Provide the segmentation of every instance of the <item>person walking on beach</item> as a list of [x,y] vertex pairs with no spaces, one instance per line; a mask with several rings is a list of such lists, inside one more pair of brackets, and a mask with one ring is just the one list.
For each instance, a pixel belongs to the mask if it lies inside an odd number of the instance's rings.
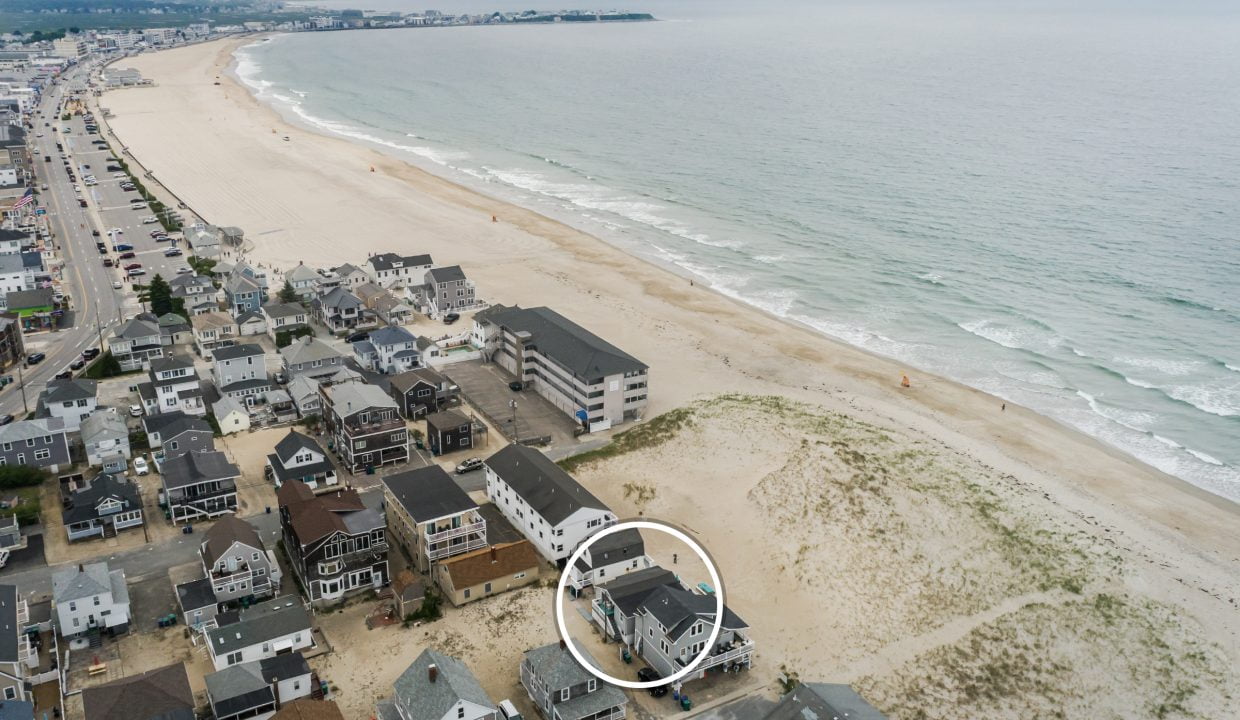
[[1001,406],[1001,411],[1004,411],[1005,413],[1006,407],[1006,403],[1002,403]]

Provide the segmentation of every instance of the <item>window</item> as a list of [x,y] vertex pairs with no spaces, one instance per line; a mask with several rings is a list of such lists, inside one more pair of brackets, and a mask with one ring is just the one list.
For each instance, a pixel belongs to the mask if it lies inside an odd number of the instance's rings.
[[524,572],[518,573],[513,576],[515,580],[519,580],[524,578],[526,575],[525,571]]
[[594,692],[597,687],[597,680],[594,678],[589,678],[587,685],[587,692]]
[[457,718],[460,719],[465,717],[465,709],[463,705],[460,705],[457,710]]
[[16,700],[16,689],[11,686],[5,688],[4,693],[6,700]]
[[74,619],[73,617],[73,626],[77,628],[80,624],[80,619],[75,617]]
[[488,582],[484,584],[484,592],[488,594],[492,592],[492,583]]
[[69,608],[70,612],[75,612],[76,610],[76,602],[71,601],[69,604]]
[[463,599],[468,599],[470,596],[470,589],[467,588],[463,590]]
[[34,456],[36,460],[47,460],[50,456],[50,450],[46,448],[43,448],[36,450]]
[[226,655],[226,662],[229,666],[237,664],[242,661],[242,652],[234,652]]
[[568,701],[570,693],[570,688],[563,688],[560,692],[560,701],[563,702]]
[[92,597],[93,603],[94,606],[98,606],[101,604],[100,597],[97,595]]
[[29,447],[34,447],[35,445],[35,439],[33,438],[27,438],[26,441],[26,446]]

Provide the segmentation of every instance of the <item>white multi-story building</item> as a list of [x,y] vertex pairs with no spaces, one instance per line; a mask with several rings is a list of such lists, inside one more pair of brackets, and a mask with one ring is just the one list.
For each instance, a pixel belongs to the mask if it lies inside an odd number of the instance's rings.
[[200,381],[192,362],[187,359],[174,356],[156,358],[150,361],[149,382],[139,384],[139,393],[143,401],[146,414],[150,415],[180,410],[188,415],[203,416],[207,413]]
[[208,648],[214,666],[217,671],[233,665],[255,661],[314,646],[311,617],[299,597],[286,595],[239,610],[237,621],[208,630],[205,634]]
[[240,344],[227,347],[219,347],[212,351],[213,361],[212,374],[217,390],[224,396],[252,406],[261,394],[272,388],[272,384],[266,372],[266,354],[262,347],[256,344]]
[[73,60],[81,59],[90,53],[90,44],[79,36],[68,36],[53,41],[53,55]]
[[432,258],[426,254],[407,256],[401,256],[394,253],[380,253],[367,258],[365,270],[372,282],[384,288],[422,283],[425,271],[432,267]]
[[616,523],[616,517],[609,508],[540,451],[520,444],[511,444],[484,461],[487,497],[517,529],[552,563],[565,561],[583,541],[595,532]]
[[114,632],[126,632],[130,619],[130,601],[123,569],[110,571],[106,562],[72,566],[55,572],[52,577],[53,593],[53,604],[60,633],[64,637],[78,635],[92,629],[108,629]]
[[73,379],[56,379],[49,381],[46,388],[40,395],[38,401],[40,417],[44,414],[61,419],[66,429],[72,431],[78,431],[82,423],[98,406],[96,381],[87,379],[77,378]]

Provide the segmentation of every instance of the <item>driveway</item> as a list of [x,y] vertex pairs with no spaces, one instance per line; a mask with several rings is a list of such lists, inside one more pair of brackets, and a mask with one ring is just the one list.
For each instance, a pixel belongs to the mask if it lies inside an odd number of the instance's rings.
[[[549,437],[552,445],[575,444],[574,430],[578,427],[571,418],[532,389],[517,392],[510,389],[507,384],[516,378],[497,365],[476,360],[458,363],[443,367],[439,370],[461,389],[463,397],[483,414],[490,424],[511,440],[518,442],[531,442],[535,439]],[[511,404],[516,401],[515,413]]]

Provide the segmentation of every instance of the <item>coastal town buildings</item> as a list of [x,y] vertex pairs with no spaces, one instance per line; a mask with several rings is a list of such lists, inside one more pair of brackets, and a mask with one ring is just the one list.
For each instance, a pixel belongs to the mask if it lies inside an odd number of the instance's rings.
[[273,658],[278,655],[314,647],[312,619],[301,599],[291,595],[285,595],[260,603],[242,608],[234,614],[221,614],[217,619],[219,626],[205,631],[205,641],[212,663],[217,671],[231,666]]
[[52,576],[52,592],[56,624],[61,636],[71,637],[96,629],[104,630],[113,635],[127,632],[130,620],[130,600],[124,570],[110,570],[106,561],[72,566],[55,571]]
[[334,375],[345,367],[344,356],[322,341],[314,337],[302,337],[279,351],[284,372],[290,380],[303,376],[314,379],[323,379]]
[[394,683],[392,698],[380,701],[376,707],[376,718],[382,720],[500,720],[499,711],[468,667],[456,658],[428,648],[422,652]]
[[207,412],[199,377],[192,361],[185,357],[177,355],[170,355],[166,357],[153,357],[149,362],[148,381],[138,386],[146,415],[160,414],[175,411],[195,416],[204,416]]
[[115,329],[112,335],[107,341],[107,349],[118,362],[122,371],[144,370],[152,359],[162,357],[164,353],[157,318],[148,314],[143,314],[127,320]]
[[337,287],[313,299],[311,303],[312,314],[316,321],[325,326],[333,333],[341,333],[348,330],[372,327],[376,324],[373,315],[369,317],[360,299],[343,287]]
[[72,465],[67,430],[60,418],[45,418],[14,422],[0,427],[0,465],[27,465],[46,469],[51,472],[57,472],[60,468]]
[[0,584],[0,696],[4,703],[28,703],[32,698],[31,688],[27,686],[31,672],[38,669],[39,662],[38,649],[32,643],[26,629],[30,622],[30,614],[27,602],[20,594],[15,584]]
[[193,331],[195,350],[199,356],[208,359],[212,359],[212,352],[218,347],[226,347],[236,344],[239,334],[239,329],[235,320],[230,314],[216,311],[194,315],[190,320]]
[[365,270],[371,281],[383,288],[389,288],[395,286],[406,286],[420,282],[425,271],[432,267],[432,258],[426,254],[403,256],[390,252],[371,255],[365,263]]
[[846,718],[850,720],[886,720],[887,716],[869,703],[850,686],[841,684],[807,682],[799,684],[781,698],[779,702],[762,720],[803,720],[807,718]]
[[70,481],[62,486],[62,522],[70,541],[94,538],[110,538],[127,529],[141,527],[144,522],[142,499],[137,485],[122,475],[100,474],[89,480]]
[[[262,659],[229,666],[205,677],[208,700],[214,720],[246,720],[250,718],[271,718],[278,709],[300,698],[310,697],[312,672],[301,652],[293,651]],[[304,720],[313,720],[313,715]]]
[[[528,650],[524,654],[520,668],[520,682],[532,702],[544,718],[560,720],[622,720],[626,715],[627,698],[620,689],[603,682],[581,667],[564,644],[559,642]],[[588,659],[594,660],[586,653]]]
[[355,489],[346,489],[317,495],[301,481],[291,480],[279,487],[277,495],[284,545],[292,567],[311,603],[333,602],[361,591],[382,588],[390,579],[387,559],[388,547],[386,521],[381,513],[366,506]]
[[579,594],[587,587],[599,583],[605,583],[629,573],[652,567],[655,563],[645,552],[644,542],[639,531],[632,529],[626,529],[595,540],[569,571],[568,585],[574,593]]
[[296,266],[284,274],[284,279],[298,294],[304,301],[316,296],[322,276],[317,272],[300,261]]
[[68,431],[78,431],[82,423],[98,406],[96,381],[81,378],[55,379],[48,381],[46,388],[38,397],[35,417],[48,417],[60,419]]
[[609,508],[540,451],[520,444],[511,444],[484,460],[487,497],[512,525],[522,533],[548,561],[562,564],[585,539],[595,532],[616,523],[616,518]]
[[485,352],[486,357],[514,375],[590,431],[603,430],[641,416],[647,404],[648,366],[547,307],[525,308],[495,305],[475,314],[471,341]]
[[306,332],[313,330],[309,327],[310,315],[308,310],[299,303],[270,303],[263,306],[262,311],[265,317],[266,331],[272,342],[277,342],[282,333]]
[[389,393],[396,403],[401,416],[409,420],[413,420],[455,404],[459,401],[459,388],[437,371],[431,368],[421,367],[392,376],[389,382]]
[[82,422],[80,429],[80,438],[85,451],[87,462],[91,467],[100,467],[107,473],[120,472],[126,468],[131,452],[128,429],[125,420],[114,409],[101,408],[96,410]]
[[251,422],[248,407],[240,401],[230,397],[224,396],[215,402],[212,408],[212,413],[223,435],[230,435],[246,431],[251,427]]
[[454,410],[442,410],[444,411],[425,416],[427,447],[435,456],[473,448],[474,423],[471,419]]
[[371,332],[367,339],[353,343],[354,353],[360,366],[365,369],[384,374],[395,374],[408,371],[420,365],[420,354],[416,346],[416,338],[413,334],[401,327],[383,327]]
[[277,489],[290,480],[299,480],[312,490],[336,485],[338,481],[336,470],[329,456],[314,439],[295,430],[291,430],[275,447],[273,453],[267,456],[267,476],[275,485]]
[[25,354],[25,349],[21,323],[19,317],[14,313],[0,313],[0,370],[5,370],[22,361]]
[[195,717],[195,699],[184,663],[176,664],[128,676],[106,683],[85,688],[81,694],[85,720],[188,720]]
[[457,607],[501,593],[530,585],[538,581],[539,569],[542,561],[533,546],[525,539],[509,543],[500,543],[438,561],[433,567],[434,579],[444,597]]
[[177,523],[215,517],[236,511],[237,506],[236,480],[241,476],[237,466],[228,461],[224,453],[213,450],[188,452],[166,459],[163,464],[161,477],[167,506],[172,522]]
[[451,312],[458,312],[473,308],[476,304],[474,283],[467,279],[459,265],[428,269],[425,274],[423,295],[428,314],[434,317],[440,317]]
[[212,375],[216,388],[222,396],[230,398],[249,406],[256,403],[261,395],[274,387],[266,371],[266,352],[259,344],[245,343],[214,349],[213,354]]
[[389,464],[402,464],[409,461],[409,441],[406,426],[399,416],[395,402],[375,385],[350,382],[340,384],[320,386],[322,413],[327,433],[332,439],[342,467],[349,472],[354,473]]
[[203,418],[189,415],[180,411],[144,416],[143,421],[143,428],[151,448],[160,450],[168,459],[191,451],[214,450],[214,439],[210,424]]
[[210,582],[213,595],[217,603],[227,603],[250,597],[265,598],[276,594],[279,589],[282,572],[273,552],[266,549],[258,533],[251,524],[232,515],[226,515],[215,522],[207,532],[200,546],[200,556],[204,575]]
[[387,510],[388,527],[394,539],[404,547],[419,572],[428,572],[433,564],[455,556],[487,547],[486,521],[478,511],[478,506],[438,464],[429,466],[387,476],[383,479],[384,505]]

